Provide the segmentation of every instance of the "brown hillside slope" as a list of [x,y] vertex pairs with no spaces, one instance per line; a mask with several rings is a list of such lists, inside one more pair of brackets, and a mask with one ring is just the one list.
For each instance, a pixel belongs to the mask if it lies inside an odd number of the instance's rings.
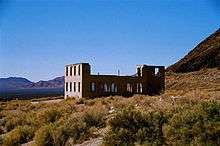
[[181,73],[188,72],[197,71],[203,68],[209,68],[220,67],[220,29],[218,29],[218,30],[203,41],[198,45],[183,58],[181,60],[167,68],[167,70],[171,70],[175,72],[183,72]]
[[199,71],[192,72],[186,73],[179,73],[167,72],[166,75],[166,92],[173,92],[173,91],[177,92],[181,91],[185,93],[190,92],[194,90],[196,90],[208,92],[213,92],[217,93],[220,97],[220,72],[218,69],[214,68],[212,69],[203,69]]

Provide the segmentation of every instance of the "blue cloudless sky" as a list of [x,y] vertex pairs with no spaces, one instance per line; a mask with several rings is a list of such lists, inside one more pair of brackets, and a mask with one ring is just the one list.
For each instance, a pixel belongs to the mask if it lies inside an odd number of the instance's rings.
[[92,66],[92,71],[95,75],[98,71],[101,74],[116,74],[118,69],[125,75],[134,74],[136,64],[170,65],[174,63],[182,57],[204,39],[220,27],[220,3],[216,0],[134,0],[130,1],[120,0],[104,0],[100,1],[86,0],[0,0],[0,77],[19,76],[27,78],[34,81],[51,79],[58,76],[62,76],[64,72],[64,65],[73,63],[84,62],[89,62]]

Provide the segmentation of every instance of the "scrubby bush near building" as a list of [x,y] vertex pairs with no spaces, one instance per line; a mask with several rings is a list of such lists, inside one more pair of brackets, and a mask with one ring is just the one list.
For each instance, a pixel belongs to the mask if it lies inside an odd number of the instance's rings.
[[35,134],[34,141],[36,146],[52,146],[54,144],[53,133],[54,127],[51,125],[45,125],[43,126],[39,129],[37,130]]
[[68,100],[53,104],[41,104],[30,106],[28,102],[24,101],[29,105],[26,108],[25,104],[20,104],[25,107],[23,111],[17,104],[21,102],[13,102],[13,106],[2,106],[0,113],[1,120],[0,125],[2,130],[0,140],[0,145],[10,146],[11,145],[19,145],[31,141],[37,146],[56,145],[56,146],[71,145],[85,141],[91,138],[95,138],[101,134],[99,133],[105,133],[103,145],[177,145],[220,145],[220,105],[219,101],[194,100],[190,100],[186,98],[176,99],[174,105],[170,99],[165,99],[161,101],[156,97],[141,96],[137,95],[129,98],[118,97],[104,98],[100,98],[92,100],[84,100],[82,104],[76,103],[76,100]]
[[172,109],[168,110],[165,114],[164,112],[152,111],[151,112],[138,110],[137,109],[131,108],[118,112],[115,117],[110,120],[109,124],[111,128],[105,138],[105,145],[136,145],[134,144],[143,145],[173,145],[211,145],[215,146],[220,145],[220,103],[213,101],[207,101],[196,104],[192,106],[179,106],[176,110]]
[[57,109],[50,108],[46,109],[38,113],[38,116],[37,114],[38,120],[39,122],[47,124],[48,123],[53,123],[58,120],[61,116],[61,112]]
[[3,142],[3,145],[8,146],[14,146],[19,145],[23,143],[25,143],[32,139],[34,135],[34,129],[31,127],[26,125],[24,126],[19,126],[14,129],[5,135]]
[[105,119],[106,121],[105,117],[107,113],[107,109],[103,106],[102,105],[98,105],[97,107],[96,105],[94,109],[94,107],[92,108],[88,108],[83,115],[83,120],[87,125],[89,127],[93,127],[93,126],[97,127],[101,127],[105,126]]
[[12,130],[16,127],[20,125],[24,125],[25,119],[25,113],[21,113],[17,112],[19,113],[13,113],[8,115],[5,121],[5,127],[8,132]]
[[92,132],[93,127],[100,127],[105,125],[105,120],[104,120],[106,112],[106,109],[103,107],[94,107],[96,108],[91,108],[87,109],[84,113],[80,114],[76,114],[74,113],[70,115],[67,117],[62,117],[66,119],[61,119],[53,123],[48,124],[40,128],[36,133],[34,139],[36,145],[39,146],[55,145],[59,146],[66,145],[64,144],[68,143],[71,145],[77,143],[79,143],[92,136]]
[[108,146],[117,145],[134,145],[135,143],[142,144],[153,143],[151,144],[161,145],[164,143],[164,139],[162,131],[162,127],[165,122],[167,121],[167,117],[161,112],[147,112],[130,108],[129,108],[119,112],[116,116],[109,121],[109,126],[110,124],[111,129],[105,138],[105,145],[110,145]]
[[177,113],[173,115],[168,124],[164,127],[164,131],[166,139],[168,145],[210,145],[215,146],[220,145],[220,104],[215,101],[210,101],[208,102],[203,102],[190,108],[186,109],[182,112]]

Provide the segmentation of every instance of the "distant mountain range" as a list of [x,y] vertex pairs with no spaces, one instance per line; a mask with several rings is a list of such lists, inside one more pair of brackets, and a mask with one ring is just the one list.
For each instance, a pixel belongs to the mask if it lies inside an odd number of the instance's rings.
[[51,80],[45,81],[41,81],[34,83],[24,85],[25,88],[63,88],[64,86],[64,76],[60,77],[57,77]]
[[204,68],[211,68],[220,67],[220,29],[218,29],[218,30],[203,41],[199,44],[191,51],[184,57],[181,60],[167,68],[167,70],[171,70],[175,72],[180,73],[188,72],[197,71]]
[[21,88],[25,86],[27,86],[31,84],[32,84],[34,83],[30,81],[25,78],[17,77],[11,77],[7,78],[0,78],[0,89],[8,89],[17,88]]
[[52,88],[63,88],[64,84],[64,77],[62,76],[63,77],[58,77],[54,79],[46,81],[32,82],[25,78],[17,77],[1,78],[0,79],[0,92],[1,90],[5,90],[22,89],[28,89],[32,88],[39,89],[45,88],[43,89]]

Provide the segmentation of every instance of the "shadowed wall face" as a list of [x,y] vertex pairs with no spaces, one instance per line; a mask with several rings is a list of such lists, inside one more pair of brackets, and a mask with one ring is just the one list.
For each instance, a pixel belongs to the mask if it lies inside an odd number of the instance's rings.
[[90,65],[87,63],[83,63],[79,64],[73,64],[65,66],[65,98],[71,97],[80,98],[84,97],[87,98],[91,98],[105,96],[115,95],[130,96],[134,94],[144,94],[151,95],[158,94],[165,89],[165,70],[164,66],[156,66],[138,65],[136,70],[136,74],[133,76],[127,76],[105,75],[91,75],[90,70]]

